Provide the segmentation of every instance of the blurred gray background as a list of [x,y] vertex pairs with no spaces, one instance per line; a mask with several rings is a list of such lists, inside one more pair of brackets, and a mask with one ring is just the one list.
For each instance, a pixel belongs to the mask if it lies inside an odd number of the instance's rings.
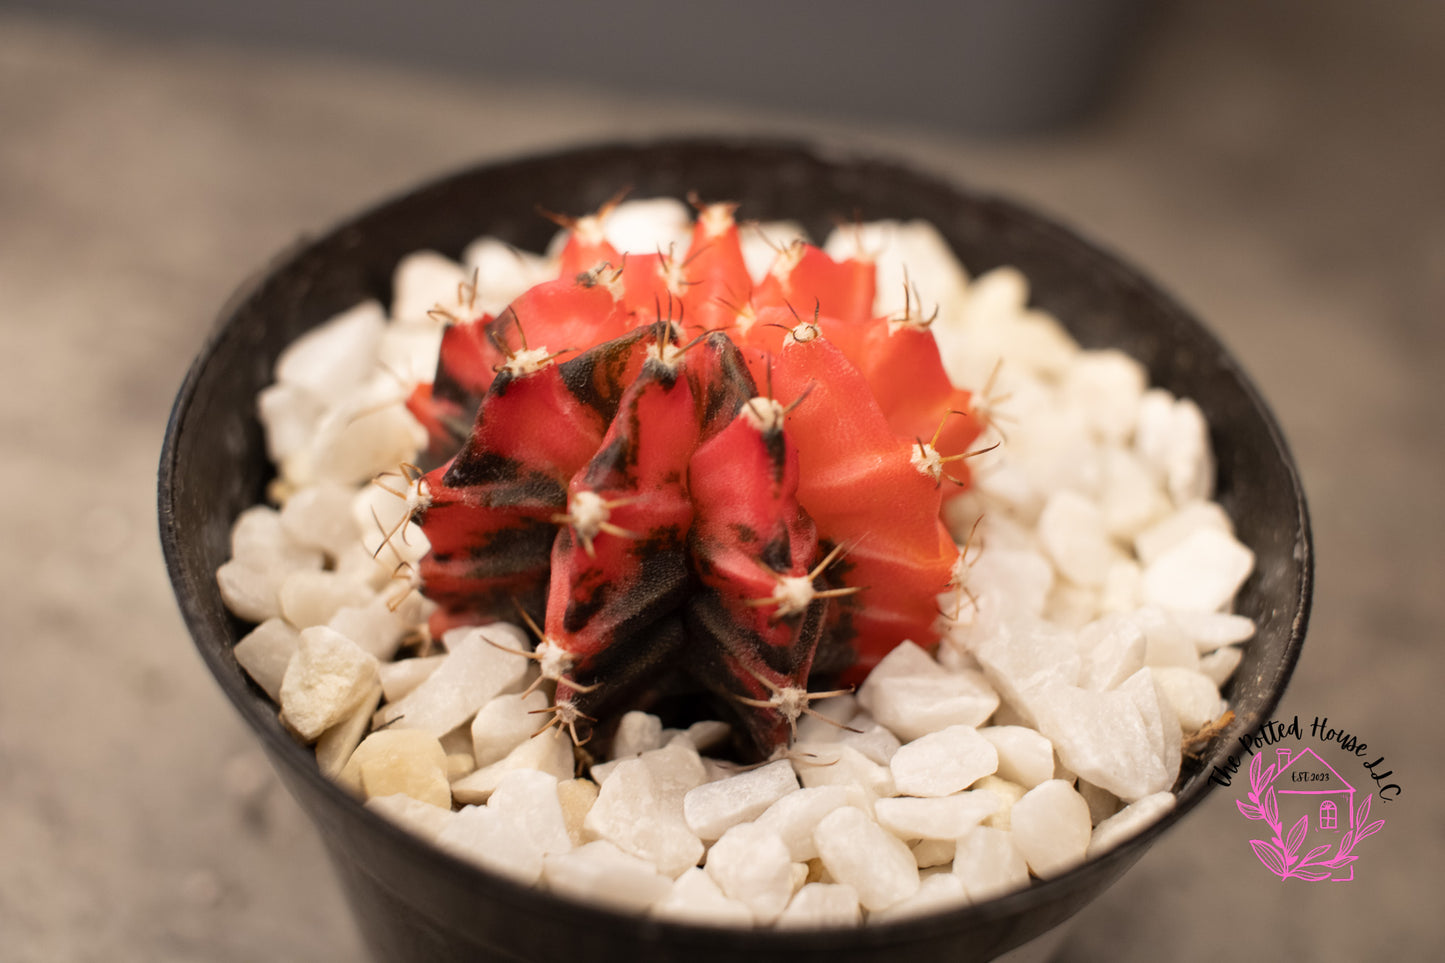
[[11,495],[3,501],[4,669],[0,673],[0,961],[359,960],[362,951],[316,840],[190,649],[165,578],[154,528],[154,471],[167,411],[189,361],[230,289],[291,240],[423,178],[479,160],[593,140],[689,132],[777,133],[900,156],[943,175],[1026,199],[1124,254],[1198,311],[1235,351],[1274,407],[1302,467],[1316,526],[1319,580],[1309,642],[1280,715],[1326,715],[1385,754],[1403,791],[1349,886],[1279,883],[1256,863],[1228,793],[1217,793],[1079,919],[1060,958],[1067,961],[1441,959],[1445,954],[1439,880],[1445,847],[1438,721],[1442,634],[1440,478],[1445,477],[1437,377],[1445,358],[1445,5],[1212,0],[910,4],[472,4],[457,0],[395,4],[0,1],[0,358],[5,396],[0,452]]

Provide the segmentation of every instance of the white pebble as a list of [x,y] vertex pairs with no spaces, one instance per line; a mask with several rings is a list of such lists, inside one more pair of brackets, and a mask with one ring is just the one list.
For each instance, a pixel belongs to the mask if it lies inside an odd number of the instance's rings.
[[527,739],[501,760],[478,769],[474,772],[453,782],[451,786],[452,795],[457,802],[465,804],[482,803],[486,801],[506,774],[517,769],[532,769],[548,773],[560,780],[568,779],[572,775],[574,767],[574,756],[571,738],[555,729],[549,732]]
[[257,398],[258,418],[264,429],[268,456],[273,463],[281,464],[305,449],[311,444],[326,408],[326,402],[307,390],[296,385],[274,384],[262,389]]
[[485,237],[472,242],[463,252],[463,265],[474,274],[476,284],[474,310],[494,315],[500,314],[512,301],[534,285],[555,278],[556,269],[548,260],[533,253],[521,251],[495,238]]
[[731,728],[727,723],[720,720],[699,720],[688,727],[685,734],[699,752],[706,751],[722,744],[729,736]]
[[761,767],[722,780],[706,783],[688,791],[683,800],[684,817],[689,828],[704,841],[716,840],[733,826],[754,820],[776,802],[800,787],[790,761],[781,759]]
[[870,760],[880,765],[887,765],[901,744],[899,738],[891,731],[875,721],[866,713],[860,713],[848,722],[849,728],[857,731],[841,730],[838,739],[839,743],[853,747]]
[[439,737],[468,722],[481,707],[496,696],[521,684],[530,664],[521,653],[530,649],[526,636],[516,627],[502,623],[448,631],[443,639],[448,651],[446,661],[404,698],[383,708],[378,715],[377,724],[422,729]]
[[923,736],[903,746],[894,756],[890,765],[897,791],[902,794],[933,797],[950,795],[966,788],[979,779],[996,772],[998,764],[998,754],[994,746],[974,729],[966,726],[951,726],[940,731]]
[[682,793],[677,792],[655,773],[642,758],[620,761],[600,789],[598,798],[587,814],[584,825],[588,833],[612,842],[625,852],[646,860],[667,876],[675,877],[698,862],[704,854],[704,844],[688,826],[682,813]]
[[856,926],[861,920],[861,911],[857,892],[847,884],[810,882],[799,889],[775,924],[780,929],[793,929]]
[[378,365],[384,369],[393,372],[401,385],[411,388],[421,383],[430,383],[433,379],[446,325],[433,317],[414,320],[395,319],[388,324],[378,345]]
[[514,821],[488,806],[467,806],[455,813],[452,819],[437,836],[436,843],[439,848],[471,861],[485,869],[507,876],[525,885],[535,884],[542,875],[544,853],[527,834],[519,831]]
[[438,740],[426,733],[412,730],[372,732],[360,743],[336,778],[341,784],[364,798],[397,794],[404,794],[425,803],[449,810],[452,800],[446,776],[446,755]]
[[1024,795],[1027,790],[1021,785],[991,774],[974,784],[974,791],[986,791],[994,795],[998,800],[998,805],[994,812],[984,820],[984,825],[999,829],[1008,830],[1010,826],[1010,816],[1013,804]]
[[1139,362],[1115,349],[1082,351],[1065,372],[1061,385],[1061,400],[1083,412],[1092,431],[1105,442],[1116,445],[1126,443],[1133,434],[1138,405],[1147,385],[1147,373]]
[[989,726],[977,731],[994,746],[998,753],[997,776],[1019,784],[1027,788],[1031,788],[1050,778],[1054,770],[1053,748],[1048,739],[1035,730],[1024,726]]
[[1144,569],[1142,588],[1145,601],[1165,608],[1209,612],[1220,610],[1230,603],[1254,567],[1254,553],[1227,533],[1205,529],[1196,532],[1162,554]]
[[240,640],[233,649],[237,661],[253,679],[274,701],[278,702],[282,682],[287,667],[299,644],[299,632],[280,618],[271,618],[264,621]]
[[279,383],[297,386],[332,404],[372,373],[385,321],[380,305],[372,300],[359,304],[300,336],[283,350],[277,360],[275,374]]
[[[875,683],[894,677],[935,676],[943,674],[943,670],[928,652],[912,641],[905,640],[889,651],[871,670],[863,688],[857,695],[858,704],[871,711],[868,697],[865,693],[868,681]],[[837,721],[845,721],[847,717],[842,717]]]
[[527,694],[511,693],[499,695],[482,706],[473,719],[470,728],[473,755],[479,767],[488,766],[503,759],[534,735],[544,724],[544,710],[549,706],[546,694],[539,689]]
[[297,652],[289,662],[280,690],[280,701],[283,719],[309,742],[342,719],[379,684],[377,660],[343,636],[324,626],[304,629],[299,636]]
[[917,891],[910,897],[885,909],[870,914],[868,923],[879,923],[917,917],[935,912],[959,908],[970,901],[963,882],[958,876],[950,872],[941,872],[924,876]]
[[877,822],[900,839],[906,841],[923,839],[940,840],[952,840],[965,835],[995,811],[999,804],[998,797],[984,790],[979,790],[932,798],[896,797],[878,800],[874,807]]
[[1133,449],[1137,456],[1162,482],[1166,475],[1173,425],[1173,413],[1176,399],[1168,390],[1155,387],[1145,391],[1140,399],[1136,415]]
[[338,778],[343,769],[368,732],[371,716],[382,697],[380,687],[376,686],[342,719],[322,733],[317,739],[315,753],[318,767],[323,774],[333,779]]
[[299,570],[289,573],[281,584],[278,598],[282,616],[298,629],[327,624],[343,606],[363,606],[372,598],[373,592],[366,584],[333,571],[317,570]]
[[883,829],[859,809],[843,806],[829,814],[815,827],[814,838],[822,862],[835,881],[852,886],[857,893],[862,906],[871,911],[884,909],[912,896],[919,889],[919,872],[911,852],[904,843]]
[[873,762],[852,747],[837,743],[809,744],[795,743],[791,753],[792,762],[803,786],[808,788],[832,785],[858,788],[871,798],[886,797],[894,794],[896,790],[893,774],[889,768]]
[[1109,567],[1118,556],[1118,550],[1109,536],[1102,511],[1092,499],[1073,491],[1059,491],[1049,497],[1039,518],[1038,529],[1040,541],[1060,573],[1075,584],[1097,588],[1103,585]]
[[610,755],[615,759],[629,758],[662,747],[662,723],[658,717],[641,711],[628,711],[619,720]]
[[[1112,691],[1092,691],[1069,686],[1053,686],[1043,692],[1035,706],[1040,731],[1049,738],[1060,757],[1073,772],[1124,799],[1129,801],[1171,787],[1179,765],[1177,748],[1172,761],[1165,758],[1166,746],[1161,712],[1148,669],[1142,669]],[[1179,725],[1171,717],[1168,721],[1177,739]]]
[[1103,617],[1083,627],[1077,634],[1082,657],[1079,685],[1085,689],[1106,690],[1114,688],[1145,666],[1147,646],[1145,633],[1133,618],[1120,614],[1112,614]]
[[553,775],[536,770],[517,769],[501,777],[486,806],[509,820],[517,833],[525,837],[531,845],[544,854],[568,852],[572,847],[558,793],[559,780]]
[[258,623],[280,617],[281,613],[278,595],[281,580],[285,573],[280,571],[256,569],[236,561],[229,561],[219,566],[216,573],[217,584],[224,603],[231,612],[246,621]]
[[842,785],[823,785],[796,790],[779,799],[755,820],[755,824],[776,832],[788,847],[791,859],[798,862],[803,862],[816,858],[818,854],[813,838],[813,830],[821,819],[836,809],[850,804],[850,791]]
[[1065,579],[1056,582],[1045,605],[1045,619],[1064,629],[1076,630],[1095,618],[1100,610],[1100,590],[1077,585]]
[[910,849],[913,853],[916,864],[920,870],[943,866],[951,866],[956,850],[956,839],[921,839],[910,845]]
[[1145,664],[1151,666],[1177,666],[1185,668],[1197,668],[1198,660],[1197,648],[1181,628],[1173,613],[1155,605],[1145,605],[1122,617],[1136,625],[1145,634]]
[[1185,504],[1138,534],[1134,540],[1135,551],[1140,562],[1146,566],[1199,530],[1206,529],[1233,534],[1232,522],[1217,503],[1197,501]]
[[1104,583],[1099,592],[1099,609],[1101,614],[1110,614],[1133,611],[1141,604],[1142,587],[1142,568],[1133,558],[1119,558],[1113,563],[1106,574]]
[[1245,642],[1255,635],[1256,627],[1252,619],[1242,615],[1220,612],[1194,612],[1178,611],[1171,614],[1180,631],[1192,641],[1200,653],[1211,652],[1223,646]]
[[749,927],[754,924],[753,912],[743,903],[728,897],[704,869],[693,867],[679,876],[666,897],[651,906],[651,914],[658,918],[704,924]]
[[1091,857],[1107,851],[1137,834],[1160,819],[1174,807],[1176,800],[1171,792],[1159,792],[1141,798],[1098,824],[1095,828],[1087,853]]
[[1083,860],[1091,834],[1091,822],[1087,803],[1069,783],[1057,778],[1040,784],[1027,792],[1013,807],[1010,821],[1015,845],[1035,875],[1046,878],[1060,874]]
[[278,585],[281,573],[304,569],[320,569],[324,562],[322,551],[296,543],[286,532],[278,512],[266,506],[257,505],[247,509],[238,516],[231,533],[232,561],[259,571],[276,572]]
[[981,612],[994,614],[998,619],[1041,616],[1054,581],[1054,569],[1049,560],[1037,552],[1029,549],[991,549],[982,553],[969,572],[968,585],[978,598]]
[[639,912],[667,897],[673,886],[673,880],[659,872],[652,864],[623,852],[610,842],[600,840],[592,842],[566,853],[546,856],[543,861],[543,879],[550,890],[564,896],[625,911]]
[[973,652],[983,666],[988,679],[999,693],[1023,718],[1032,723],[1034,712],[1032,704],[1038,692],[1050,686],[1077,684],[1082,666],[1074,633],[1042,621],[1018,623],[994,623],[991,631],[979,635],[973,642]]
[[1078,779],[1076,788],[1089,807],[1091,821],[1096,827],[1103,821],[1118,812],[1123,805],[1119,799],[1111,793],[1083,779]]
[[[866,705],[875,720],[903,740],[908,741],[952,725],[976,726],[984,722],[998,706],[999,697],[983,674],[975,671],[945,672],[940,667],[934,675],[889,676],[875,682],[870,676],[859,693],[860,703]],[[840,741],[850,741],[840,736]]]
[[1242,652],[1239,646],[1224,646],[1200,658],[1199,670],[1219,687],[1223,687],[1235,671],[1242,659]]
[[1213,493],[1215,466],[1209,439],[1208,425],[1196,402],[1186,398],[1177,401],[1171,413],[1168,447],[1165,463],[1166,488],[1176,505],[1210,498]]
[[287,535],[299,545],[324,551],[333,558],[338,558],[358,540],[360,533],[356,525],[351,507],[355,491],[347,486],[331,483],[321,483],[301,488],[289,497],[280,512],[280,522]]
[[1109,448],[1103,451],[1104,480],[1100,494],[1100,506],[1106,529],[1112,537],[1128,541],[1171,511],[1172,504],[1147,466],[1125,449]]
[[417,800],[406,794],[397,794],[370,797],[365,803],[366,807],[433,844],[455,815],[452,811]]
[[708,849],[705,869],[726,895],[741,902],[749,908],[757,922],[765,925],[774,922],[782,913],[793,893],[793,864],[787,847],[779,836],[772,830],[752,824],[741,824],[732,827]]
[[1199,672],[1177,667],[1162,667],[1150,669],[1154,680],[1177,717],[1183,733],[1194,733],[1217,718],[1226,710],[1227,704],[1221,697],[1215,684],[1206,676]]
[[[469,272],[460,264],[434,251],[422,250],[407,254],[396,266],[392,277],[393,298],[391,306],[391,318],[402,321],[418,321],[428,319],[428,312],[439,305],[455,311],[458,306],[458,286],[469,281]],[[462,321],[470,321],[471,317],[457,317]]]
[[437,670],[447,657],[444,652],[435,655],[404,659],[382,664],[380,668],[380,679],[387,702],[395,702],[406,696]]
[[589,779],[581,778],[562,780],[558,783],[557,792],[562,809],[567,832],[574,845],[580,846],[587,841],[584,824],[586,815],[595,802],[599,792],[598,786]]
[[420,622],[424,622],[434,605],[414,593],[393,610],[391,597],[383,592],[373,596],[361,605],[344,605],[337,609],[326,624],[351,639],[359,646],[381,660],[388,660],[393,657],[407,631]]
[[952,870],[962,882],[970,900],[980,902],[1028,885],[1029,873],[1027,864],[1015,845],[1011,832],[981,825],[959,840]]
[[[378,396],[376,391],[354,393],[341,405],[328,411],[319,422],[313,444],[304,451],[305,463],[298,463],[297,472],[303,480],[332,481],[344,484],[358,484],[369,480],[384,471],[395,470],[398,464],[413,462],[427,442],[426,431],[404,406],[400,388],[392,382],[384,387],[390,397]],[[288,460],[288,475],[292,461]]]

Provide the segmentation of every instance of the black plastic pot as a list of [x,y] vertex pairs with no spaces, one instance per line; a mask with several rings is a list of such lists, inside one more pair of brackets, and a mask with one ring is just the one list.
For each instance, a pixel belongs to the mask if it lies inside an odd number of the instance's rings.
[[239,511],[261,500],[270,472],[255,411],[256,392],[269,382],[277,353],[300,333],[366,297],[389,302],[392,268],[407,253],[428,247],[455,257],[477,235],[497,235],[525,249],[540,249],[554,230],[534,208],[583,213],[630,184],[636,197],[698,193],[741,201],[743,217],[797,219],[820,237],[839,219],[926,218],[936,225],[972,272],[1013,264],[1030,278],[1034,304],[1057,315],[1085,346],[1117,346],[1146,363],[1153,383],[1196,400],[1209,420],[1219,466],[1218,497],[1257,558],[1257,569],[1239,597],[1239,611],[1256,619],[1259,629],[1227,691],[1237,720],[1212,746],[1221,759],[1231,737],[1266,720],[1281,696],[1303,642],[1311,598],[1312,552],[1305,502],[1296,469],[1264,401],[1220,343],[1183,308],[1109,253],[1013,203],[970,191],[886,161],[837,155],[786,142],[691,140],[596,147],[484,166],[441,180],[364,213],[317,240],[302,242],[238,291],[179,391],[160,464],[159,515],[165,556],[181,609],[202,656],[233,703],[255,731],[284,782],[317,824],[373,953],[381,960],[669,961],[892,962],[931,956],[960,963],[990,959],[1059,925],[1099,894],[1206,795],[1209,760],[1185,767],[1176,810],[1137,838],[1061,876],[1000,899],[918,919],[855,930],[757,933],[660,923],[572,902],[515,884],[437,851],[368,811],[318,772],[311,753],[280,728],[273,704],[241,671],[230,650],[246,629],[223,606],[213,573],[228,557],[228,531]]

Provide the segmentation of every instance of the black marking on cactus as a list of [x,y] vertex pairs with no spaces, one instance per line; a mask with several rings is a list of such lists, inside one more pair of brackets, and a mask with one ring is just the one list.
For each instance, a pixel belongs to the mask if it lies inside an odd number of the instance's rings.
[[636,452],[631,438],[624,434],[616,434],[606,445],[599,449],[587,466],[583,478],[583,487],[592,490],[601,490],[615,486],[615,482],[627,478],[635,461]]
[[760,561],[776,572],[788,572],[792,567],[792,541],[789,532],[785,529],[776,534],[763,548],[759,555]]
[[[607,581],[601,581],[589,586],[579,584],[572,587],[572,593],[565,611],[563,621],[563,630],[569,633],[578,633],[603,609],[609,600],[611,583]],[[587,594],[579,595],[579,591]]]
[[740,522],[731,524],[732,530],[739,544],[744,545],[749,545],[759,540],[759,535],[752,527]]
[[[495,530],[485,539],[468,547],[468,559],[476,564],[470,571],[476,578],[498,578],[546,569],[549,564],[551,548],[556,536],[555,526],[548,521],[521,518],[510,527]],[[439,554],[437,560],[445,560]]]
[[513,381],[517,379],[518,375],[505,367],[497,371],[489,389],[492,394],[498,396],[504,396]]
[[443,477],[443,484],[452,489],[476,489],[485,486],[485,490],[474,494],[478,504],[493,508],[524,506],[561,506],[566,504],[567,492],[562,482],[547,473],[528,468],[520,460],[488,451],[478,452],[464,451],[454,461]]
[[781,427],[761,432],[761,438],[765,447],[771,473],[771,481],[775,488],[781,486],[786,469],[786,445],[783,431]]
[[707,440],[730,423],[744,404],[756,394],[756,384],[739,349],[727,335],[721,332],[711,332],[703,340],[703,349],[716,355],[716,376],[694,386],[700,404],[700,442]]
[[623,375],[640,340],[645,336],[651,336],[651,326],[646,326],[599,345],[558,365],[558,372],[563,384],[579,403],[600,413],[606,423],[615,417],[623,394],[630,382]]
[[469,448],[461,451],[443,476],[443,484],[454,489],[469,488],[485,484],[511,481],[521,474],[523,462],[516,459],[488,450],[477,451]]

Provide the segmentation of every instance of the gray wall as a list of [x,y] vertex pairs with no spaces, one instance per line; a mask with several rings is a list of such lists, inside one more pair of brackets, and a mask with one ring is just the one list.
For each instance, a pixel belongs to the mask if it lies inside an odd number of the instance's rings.
[[1076,117],[1100,99],[1154,4],[1147,0],[938,0],[931,2],[752,0],[701,4],[662,0],[627,0],[542,2],[439,0],[189,2],[185,0],[3,0],[3,5],[69,18],[94,20],[153,35],[204,36],[261,45],[305,48],[433,66],[438,70],[676,91],[730,101],[844,117],[887,118],[974,130],[1028,130]]

